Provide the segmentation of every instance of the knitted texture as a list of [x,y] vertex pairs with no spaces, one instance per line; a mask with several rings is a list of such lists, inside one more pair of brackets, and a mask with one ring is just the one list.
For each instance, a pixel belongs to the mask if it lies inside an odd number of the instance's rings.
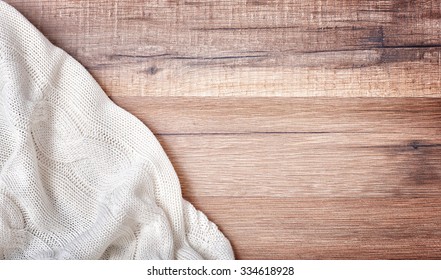
[[203,214],[182,198],[180,186],[176,173],[159,143],[149,129],[136,118],[113,103],[87,71],[75,60],[62,50],[54,46],[30,23],[12,7],[0,0],[0,259],[233,259],[233,253],[229,242],[212,222]]

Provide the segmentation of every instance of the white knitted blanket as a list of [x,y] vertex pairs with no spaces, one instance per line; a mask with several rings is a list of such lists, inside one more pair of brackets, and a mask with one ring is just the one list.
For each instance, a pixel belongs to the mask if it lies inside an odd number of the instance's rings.
[[233,254],[230,244],[214,224],[182,197],[179,181],[171,164],[157,140],[147,127],[132,115],[115,105],[85,69],[64,51],[54,46],[16,10],[0,0],[0,259],[232,259]]

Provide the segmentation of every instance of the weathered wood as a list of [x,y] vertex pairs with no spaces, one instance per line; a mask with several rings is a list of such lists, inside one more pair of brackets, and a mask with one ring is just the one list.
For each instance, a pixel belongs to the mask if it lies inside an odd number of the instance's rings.
[[441,99],[435,98],[331,98],[319,97],[309,98],[263,97],[259,98],[211,97],[116,97],[111,97],[113,101],[133,114],[146,124],[157,134],[214,134],[255,133],[364,133],[411,134],[416,140],[429,132],[432,137],[441,133]]
[[207,214],[231,240],[238,258],[250,259],[331,259],[440,258],[441,170],[441,99],[431,97],[441,97],[441,1],[384,0],[274,1],[185,1],[41,0],[37,1],[5,0],[20,11],[54,43],[78,59],[92,74],[112,99],[147,124],[157,136],[175,167],[182,183],[184,196]]
[[297,197],[313,195],[322,197],[335,196],[351,197],[376,196],[401,196],[414,197],[439,195],[441,191],[439,184],[441,168],[441,141],[439,116],[441,112],[438,99],[395,98],[386,103],[381,99],[367,99],[281,98],[277,99],[209,98],[113,98],[118,104],[146,122],[161,141],[175,165],[181,178],[189,188],[189,195],[209,196],[215,190],[225,195],[236,196],[290,196]]
[[441,171],[440,100],[431,98],[390,98],[387,102],[382,98],[188,98],[113,97],[116,103],[133,113],[147,124],[158,137],[171,159],[181,180],[184,196],[209,215],[231,239],[239,258],[441,258],[440,252],[434,244],[439,241],[441,189],[440,182]]
[[388,0],[382,1],[318,1],[140,1],[85,1],[66,1],[44,0],[36,1],[6,0],[22,12],[56,44],[66,50],[87,67],[110,96],[359,96],[441,96],[441,54],[441,1],[426,1]]
[[439,217],[441,210],[441,198],[435,198],[330,198],[306,197],[302,198],[232,197],[214,197],[193,198],[193,203],[208,214],[212,220],[219,223],[222,231],[231,238],[237,257],[243,259],[440,259],[439,245],[441,221]]

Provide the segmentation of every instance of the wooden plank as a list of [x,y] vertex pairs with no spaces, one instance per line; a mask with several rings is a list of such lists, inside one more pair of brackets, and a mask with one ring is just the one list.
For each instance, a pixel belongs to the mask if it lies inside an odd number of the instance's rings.
[[112,1],[108,0],[90,1],[67,1],[45,0],[36,1],[6,0],[20,11],[52,41],[70,53],[88,68],[110,96],[347,96],[440,96],[441,80],[441,20],[441,2],[436,0],[419,2],[403,0],[367,1],[225,1]]
[[406,198],[319,198],[312,196],[307,198],[231,197],[214,196],[192,199],[195,205],[209,215],[212,220],[220,225],[220,229],[229,237],[232,242],[237,258],[242,259],[440,259],[440,253],[441,201],[440,197],[427,199]]
[[439,99],[425,98],[396,98],[387,103],[381,98],[376,99],[282,98],[245,98],[144,98],[140,97],[124,98],[113,98],[118,104],[146,122],[166,148],[185,185],[191,185],[191,195],[208,196],[215,188],[231,195],[249,196],[270,195],[295,197],[312,194],[319,196],[435,196],[440,194],[439,182],[440,174],[441,124],[439,120],[441,108]]
[[147,124],[157,134],[181,134],[248,133],[315,133],[319,132],[332,133],[390,133],[413,135],[408,138],[417,138],[426,134],[433,135],[441,134],[441,98],[345,98],[297,98],[275,97],[271,98],[199,97],[112,97],[112,100]]
[[440,99],[428,98],[389,98],[386,103],[383,98],[183,98],[114,97],[114,101],[146,122],[157,136],[171,159],[181,180],[184,196],[207,214],[231,240],[239,258],[312,259],[440,258],[439,244],[441,220],[441,189],[439,184],[441,173]]
[[191,186],[190,190],[184,187],[184,194],[198,196],[210,196],[214,191],[233,196],[307,197],[311,195],[318,197],[401,197],[414,197],[441,196],[441,190],[439,183],[441,172],[440,136],[422,136],[425,140],[409,144],[409,139],[404,136],[381,134],[377,135],[365,134],[287,134],[271,135],[211,135],[207,136],[195,135],[164,135],[158,136],[174,164],[185,186]]

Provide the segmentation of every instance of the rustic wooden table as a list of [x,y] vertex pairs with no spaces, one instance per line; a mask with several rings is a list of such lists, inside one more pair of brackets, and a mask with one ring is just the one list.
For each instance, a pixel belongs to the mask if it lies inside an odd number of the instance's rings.
[[441,1],[382,0],[274,1],[254,0],[226,1],[189,0],[151,1],[71,0],[67,1],[47,0],[32,1],[5,0],[20,11],[52,41],[82,63],[116,103],[138,117],[157,135],[175,167],[182,183],[184,196],[213,220],[232,242],[237,259],[352,259],[441,258],[441,77]]

